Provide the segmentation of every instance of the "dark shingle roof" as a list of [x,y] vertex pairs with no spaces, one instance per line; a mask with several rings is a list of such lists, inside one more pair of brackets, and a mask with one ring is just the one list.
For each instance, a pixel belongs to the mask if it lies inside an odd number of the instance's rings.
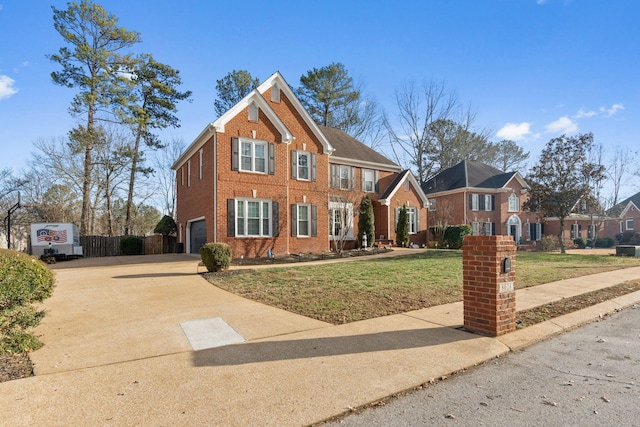
[[516,172],[510,172],[506,173],[486,164],[476,161],[465,160],[441,172],[426,182],[422,187],[423,190],[426,194],[468,187],[485,188],[501,188],[514,176]]
[[318,126],[335,150],[333,155],[338,157],[363,161],[393,166],[398,166],[397,164],[341,130],[322,126]]
[[379,198],[381,200],[387,199],[390,195],[404,178],[406,174],[407,174],[411,172],[409,170],[405,170],[400,173],[396,175],[394,179],[382,193]]
[[633,202],[636,206],[640,208],[640,192],[639,192],[617,204],[607,211],[607,215],[619,216],[629,203],[629,202]]

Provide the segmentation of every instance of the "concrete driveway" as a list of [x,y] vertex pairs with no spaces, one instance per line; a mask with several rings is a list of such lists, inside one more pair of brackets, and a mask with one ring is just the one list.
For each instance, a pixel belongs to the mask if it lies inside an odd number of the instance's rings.
[[31,354],[36,376],[40,375],[141,359],[189,351],[193,350],[180,324],[199,319],[221,318],[248,341],[329,326],[325,323],[251,301],[214,287],[196,273],[199,257],[185,254],[166,254],[147,256],[90,258],[55,264],[51,267],[56,273],[57,285],[54,294],[45,304],[47,315],[36,331],[46,346]]

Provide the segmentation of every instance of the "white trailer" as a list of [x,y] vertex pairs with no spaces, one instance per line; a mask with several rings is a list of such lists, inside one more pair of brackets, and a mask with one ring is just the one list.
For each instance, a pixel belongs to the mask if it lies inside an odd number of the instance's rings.
[[31,226],[31,237],[32,255],[52,257],[56,259],[62,259],[82,257],[83,253],[80,245],[79,232],[78,228],[75,224],[69,223],[33,223]]

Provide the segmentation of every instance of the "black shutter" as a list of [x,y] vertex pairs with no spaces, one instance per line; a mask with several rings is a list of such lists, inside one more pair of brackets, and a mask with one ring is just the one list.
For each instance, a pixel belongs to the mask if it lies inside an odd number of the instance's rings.
[[227,203],[228,213],[228,236],[231,237],[235,237],[236,233],[235,232],[235,200],[233,199],[228,199]]
[[316,181],[316,154],[314,153],[310,153],[311,159],[311,163],[310,167],[311,169],[310,173],[311,177],[311,181]]
[[298,151],[295,150],[291,151],[291,175],[292,179],[297,179],[297,152]]
[[279,203],[277,202],[272,202],[272,237],[278,237],[279,235]]
[[317,206],[315,205],[311,205],[311,224],[310,222],[311,230],[311,236],[316,238],[317,234]]
[[473,210],[473,202],[472,204],[473,195],[471,194],[469,194],[469,209],[472,210]]
[[232,170],[236,171],[239,170],[239,139],[235,137],[233,138],[232,139]]
[[544,235],[544,223],[542,223],[541,226],[541,231],[540,236],[537,237],[542,238]]
[[374,173],[375,193],[379,193],[379,184],[378,179],[379,181],[379,175],[377,169]]
[[479,209],[480,211],[484,211],[485,209],[485,195],[480,195],[479,198]]
[[492,195],[491,198],[491,211],[495,211],[495,195]]
[[298,236],[297,235],[297,205],[292,203],[291,208],[291,235],[294,237]]
[[268,147],[268,174],[273,175],[275,174],[275,144],[269,142]]
[[496,223],[494,222],[492,223],[491,224],[491,235],[496,235]]

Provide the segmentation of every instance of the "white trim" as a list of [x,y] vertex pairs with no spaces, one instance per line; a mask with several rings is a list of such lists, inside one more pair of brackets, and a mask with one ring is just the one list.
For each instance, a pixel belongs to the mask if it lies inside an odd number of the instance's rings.
[[402,168],[400,166],[366,161],[341,157],[334,156],[332,155],[329,159],[330,164],[337,164],[360,167],[370,169],[376,169],[381,171],[396,172],[402,172]]
[[323,152],[326,154],[330,154],[335,150],[315,122],[304,108],[283,77],[279,72],[276,72],[259,86],[256,91],[262,94],[274,85],[276,85],[280,88],[281,94],[281,98],[283,92],[307,125],[318,139],[323,147]]
[[386,199],[379,199],[378,202],[384,205],[389,206],[398,189],[403,185],[408,178],[410,184],[413,186],[422,202],[422,208],[428,208],[428,199],[415,178],[411,172],[407,172],[402,179],[391,192]]
[[202,217],[198,217],[190,219],[186,221],[185,230],[185,234],[186,238],[184,241],[185,248],[184,246],[185,253],[191,254],[191,226],[193,222],[195,222],[205,220],[205,216],[200,216]]

